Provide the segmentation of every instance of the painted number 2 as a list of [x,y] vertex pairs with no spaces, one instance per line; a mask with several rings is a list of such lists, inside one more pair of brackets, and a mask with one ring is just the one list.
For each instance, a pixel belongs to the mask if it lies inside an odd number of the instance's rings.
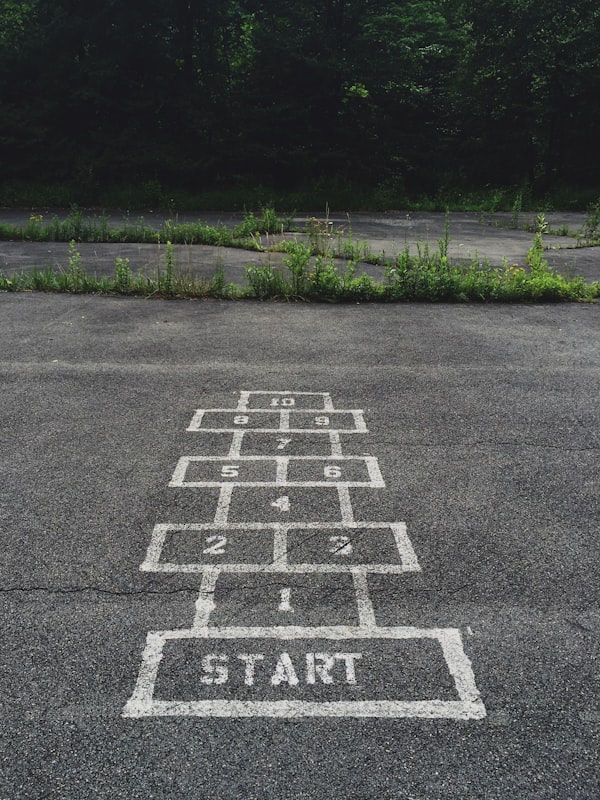
[[336,535],[329,537],[330,547],[329,553],[338,556],[348,556],[352,554],[352,544],[349,537],[342,535]]
[[203,555],[221,555],[225,553],[225,548],[227,541],[227,537],[220,535],[211,535],[206,538],[205,542],[207,546],[203,551]]

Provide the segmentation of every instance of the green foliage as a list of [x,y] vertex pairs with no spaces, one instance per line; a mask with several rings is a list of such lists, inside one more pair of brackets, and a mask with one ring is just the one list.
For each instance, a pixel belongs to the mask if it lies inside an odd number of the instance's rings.
[[121,258],[117,257],[115,261],[114,285],[115,291],[126,294],[130,291],[133,280],[133,275],[130,267],[128,258]]
[[[400,208],[410,196],[428,197],[443,208],[450,193],[458,195],[492,186],[505,186],[513,204],[515,187],[528,185],[539,194],[566,187],[567,180],[597,191],[600,169],[594,155],[599,130],[600,8],[591,0],[548,1],[542,6],[533,0],[391,0],[327,0],[320,4],[274,0],[118,3],[102,0],[86,6],[67,0],[0,0],[0,137],[4,157],[0,203],[30,196],[27,205],[96,203],[109,186],[122,207],[178,208],[180,195],[199,195],[198,186],[218,200],[235,191],[239,207],[271,203],[279,195],[255,188],[260,184],[318,199],[318,184],[339,181],[338,207],[360,207],[365,196],[378,208]],[[34,192],[16,188],[20,182],[37,184]],[[85,236],[74,225],[69,238]],[[264,227],[269,234],[278,232],[270,221]],[[211,208],[232,206],[222,201]]]
[[597,244],[600,240],[600,234],[599,230],[600,222],[600,198],[588,206],[586,219],[578,238],[583,243],[589,245]]

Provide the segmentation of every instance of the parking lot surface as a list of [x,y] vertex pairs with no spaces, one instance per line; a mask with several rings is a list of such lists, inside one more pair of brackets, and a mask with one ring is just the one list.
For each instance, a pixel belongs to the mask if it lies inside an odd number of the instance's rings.
[[2,469],[1,660],[0,797],[21,800],[48,798],[322,798],[592,800],[598,796],[600,711],[598,703],[600,458],[600,306],[317,305],[171,301],[39,294],[0,295],[0,397]]

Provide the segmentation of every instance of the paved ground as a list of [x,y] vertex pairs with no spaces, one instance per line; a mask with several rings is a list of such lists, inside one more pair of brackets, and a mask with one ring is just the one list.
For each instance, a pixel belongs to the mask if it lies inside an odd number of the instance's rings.
[[598,542],[600,453],[600,306],[351,305],[329,307],[292,304],[193,302],[24,294],[0,296],[1,588],[0,799],[173,798],[384,798],[391,800],[596,800],[600,783]]
[[[338,247],[337,242],[349,239],[367,244],[371,252],[393,256],[407,247],[414,253],[426,244],[436,251],[439,239],[444,238],[445,215],[437,213],[392,213],[383,214],[330,214],[333,250]],[[511,215],[498,213],[490,220],[477,213],[452,213],[449,218],[450,256],[458,260],[488,260],[492,265],[499,266],[505,262],[523,264],[533,238],[530,232],[510,228]],[[576,233],[580,232],[585,220],[585,213],[548,213],[547,219],[552,230],[568,229],[570,236],[549,235],[545,237],[548,263],[565,274],[584,276],[587,281],[600,280],[600,247],[587,248],[577,247]],[[180,245],[175,247],[176,262],[179,268],[197,275],[212,276],[219,267],[224,269],[228,280],[243,284],[245,266],[268,263],[282,265],[282,254],[268,252],[256,253],[234,249]],[[113,274],[115,257],[128,258],[134,272],[140,268],[151,273],[164,264],[165,248],[152,244],[128,244],[114,245],[81,243],[78,247],[84,267],[92,274],[103,275]],[[0,242],[0,269],[6,273],[50,266],[67,270],[69,244],[8,242]],[[243,218],[241,214],[204,214],[199,216],[204,224],[233,226]],[[32,212],[28,210],[0,209],[0,221],[24,225]],[[303,238],[308,219],[315,217],[323,221],[324,215],[318,212],[304,212],[296,216],[297,238]],[[159,228],[168,215],[149,212],[129,214],[130,221],[143,216],[145,223]],[[380,278],[384,270],[362,263],[359,270]],[[123,214],[113,212],[109,217],[110,225],[123,225]],[[35,212],[50,220],[54,211],[40,208]],[[198,215],[178,215],[178,221],[197,221]],[[519,224],[533,223],[534,215],[522,215]],[[62,220],[69,212],[58,210],[58,215]],[[267,237],[263,237],[263,245],[269,245]]]

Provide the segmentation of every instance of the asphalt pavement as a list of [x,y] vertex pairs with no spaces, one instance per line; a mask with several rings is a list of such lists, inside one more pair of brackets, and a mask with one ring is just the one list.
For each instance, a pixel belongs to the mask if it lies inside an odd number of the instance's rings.
[[220,799],[379,798],[395,800],[597,800],[600,783],[598,540],[600,512],[600,305],[323,305],[212,301],[200,302],[23,293],[0,295],[1,591],[0,799]]

